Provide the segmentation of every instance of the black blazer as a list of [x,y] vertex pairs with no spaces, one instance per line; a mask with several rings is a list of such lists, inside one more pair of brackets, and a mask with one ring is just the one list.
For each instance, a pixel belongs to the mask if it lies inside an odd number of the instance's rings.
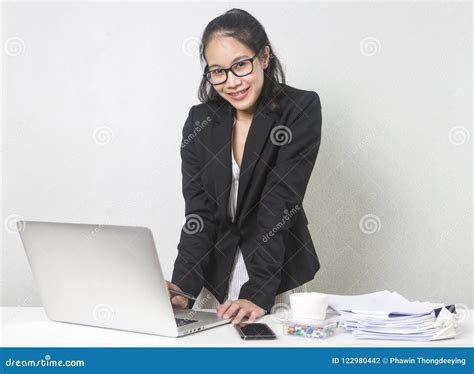
[[221,105],[206,103],[192,106],[182,132],[183,138],[181,147],[183,196],[185,200],[186,221],[182,228],[172,279],[183,291],[197,296],[204,285],[222,303],[227,294],[229,279],[237,247],[241,248],[249,278],[240,291],[239,298],[249,300],[269,312],[274,304],[276,295],[312,280],[320,265],[307,225],[308,221],[302,203],[320,145],[322,120],[320,99],[317,93],[282,85],[282,90],[278,97],[281,108],[280,114],[264,105],[264,95],[260,95],[245,145],[240,173],[236,213],[234,223],[227,213],[232,177],[231,142],[233,117],[233,107],[227,102]]

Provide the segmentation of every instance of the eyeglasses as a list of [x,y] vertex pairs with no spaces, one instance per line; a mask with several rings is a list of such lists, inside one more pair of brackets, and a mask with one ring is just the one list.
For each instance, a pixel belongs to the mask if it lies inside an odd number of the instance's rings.
[[253,71],[253,62],[259,53],[257,53],[251,58],[245,59],[237,62],[228,68],[217,68],[204,73],[203,76],[213,85],[218,85],[222,84],[226,82],[228,78],[228,72],[231,71],[235,76],[239,77],[243,77],[252,73]]

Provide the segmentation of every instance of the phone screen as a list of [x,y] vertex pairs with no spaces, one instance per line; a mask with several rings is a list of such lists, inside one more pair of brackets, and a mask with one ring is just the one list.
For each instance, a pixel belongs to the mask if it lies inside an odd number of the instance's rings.
[[275,339],[276,336],[269,326],[263,323],[252,323],[250,324],[241,324],[236,326],[240,333],[242,339]]

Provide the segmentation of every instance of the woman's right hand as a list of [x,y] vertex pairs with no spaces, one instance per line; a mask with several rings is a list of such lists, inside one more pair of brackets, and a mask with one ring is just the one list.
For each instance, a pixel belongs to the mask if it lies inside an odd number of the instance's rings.
[[[169,296],[173,307],[180,309],[186,309],[188,305],[189,301],[188,299],[182,296],[177,295],[173,294],[168,291]],[[168,290],[172,289],[173,290],[182,291],[178,286],[166,280],[166,282]]]

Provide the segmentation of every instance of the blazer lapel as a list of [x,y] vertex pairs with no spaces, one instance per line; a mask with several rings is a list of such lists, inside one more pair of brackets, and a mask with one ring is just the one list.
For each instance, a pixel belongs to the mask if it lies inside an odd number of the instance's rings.
[[[228,216],[227,212],[232,180],[232,138],[233,108],[230,103],[226,102],[214,113],[214,124],[212,134],[212,148],[215,159],[213,171],[217,196],[217,203],[222,210],[223,217],[231,223],[230,217]],[[275,113],[269,108],[263,106],[263,100],[260,99],[256,108],[245,144],[240,171],[238,192],[236,212],[234,222],[237,223],[240,215],[244,198],[252,177],[255,166],[258,161],[264,145],[269,137],[272,126],[275,121]]]
[[253,118],[251,126],[248,133],[244,149],[239,179],[238,195],[235,222],[239,218],[242,208],[243,201],[251,181],[251,178],[255,167],[258,162],[264,145],[268,140],[272,126],[275,120],[273,112],[260,109],[257,108]]
[[[221,215],[220,219],[225,220],[229,218],[227,214],[227,207],[232,179],[231,141],[232,121],[233,115],[231,106],[223,103],[214,114],[213,119],[214,123],[211,134],[211,142],[210,146],[214,160],[210,165],[213,165],[212,175],[214,176],[214,181],[216,192],[216,199]],[[232,223],[229,220],[228,224]]]

